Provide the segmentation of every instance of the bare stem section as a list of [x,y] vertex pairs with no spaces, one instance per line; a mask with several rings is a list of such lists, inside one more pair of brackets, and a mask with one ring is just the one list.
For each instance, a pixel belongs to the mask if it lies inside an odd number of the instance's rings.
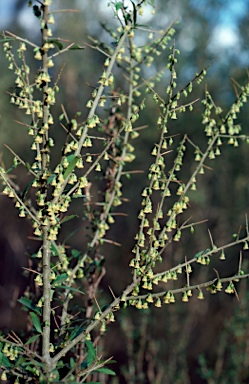
[[[42,56],[42,72],[47,79],[47,81],[43,81],[41,85],[42,93],[42,129],[43,127],[41,148],[38,150],[41,154],[41,189],[45,202],[47,199],[48,186],[46,174],[50,168],[48,140],[48,130],[43,128],[48,126],[49,114],[50,105],[47,100],[50,79],[48,67],[48,53],[49,49],[48,34],[48,18],[49,10],[47,5],[43,5],[42,10],[42,43],[40,52]],[[42,213],[42,219],[43,223],[42,228],[42,263],[43,301],[43,321],[42,344],[42,354],[45,367],[45,371],[49,374],[51,370],[50,361],[50,354],[49,350],[50,346],[51,318],[51,304],[52,294],[50,280],[51,268],[50,270],[51,260],[51,249],[48,237],[50,225],[48,215],[45,208]]]

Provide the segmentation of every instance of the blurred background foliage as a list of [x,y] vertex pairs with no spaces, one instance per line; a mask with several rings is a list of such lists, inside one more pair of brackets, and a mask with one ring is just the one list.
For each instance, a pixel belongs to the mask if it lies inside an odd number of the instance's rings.
[[[142,312],[131,309],[121,312],[115,325],[101,343],[105,355],[113,355],[117,363],[118,377],[111,383],[238,383],[249,382],[249,369],[247,288],[247,282],[243,282],[239,290],[240,302],[222,292],[212,296],[209,292],[205,293],[205,300],[199,301],[193,297],[187,305],[179,300],[175,305]],[[165,28],[177,19],[176,46],[181,52],[177,66],[179,87],[184,86],[195,74],[214,61],[208,72],[205,82],[193,89],[192,98],[203,98],[206,84],[215,101],[225,112],[235,97],[233,78],[240,84],[246,81],[249,55],[248,39],[249,31],[249,1],[217,0],[157,0],[155,17],[148,12],[141,21],[156,29]],[[191,220],[196,221],[208,218],[208,222],[196,228],[194,235],[185,235],[179,244],[172,244],[165,262],[169,266],[190,257],[210,244],[207,229],[211,231],[215,244],[219,246],[230,241],[233,233],[238,231],[239,225],[243,228],[248,207],[249,186],[248,179],[249,152],[246,143],[241,143],[239,149],[228,146],[222,146],[223,156],[215,160],[214,168],[206,173],[200,180],[197,192],[191,196]],[[121,247],[107,245],[102,251],[106,256],[106,274],[101,288],[107,292],[110,285],[117,295],[129,280],[130,272],[128,265],[138,222],[137,215],[140,205],[140,193],[146,181],[146,172],[150,159],[148,155],[158,135],[155,124],[154,102],[149,94],[146,99],[147,107],[139,123],[148,125],[135,144],[137,157],[131,167],[141,172],[132,175],[130,180],[124,181],[124,203],[120,211],[126,215],[119,215],[109,234],[110,238],[120,243]],[[13,329],[17,331],[25,327],[25,314],[21,314],[16,299],[29,283],[22,274],[22,266],[28,267],[27,254],[32,253],[37,246],[30,237],[32,230],[17,216],[11,201],[0,196],[0,295],[0,329]],[[77,111],[82,111],[83,121],[87,101],[102,69],[104,59],[99,52],[88,47],[83,51],[73,51],[58,57],[53,74],[54,78],[60,76],[59,85],[61,91],[53,110],[55,116],[61,114],[62,103],[71,119]],[[102,23],[109,28],[116,24],[106,0],[56,0],[53,9],[76,9],[80,11],[56,13],[56,36],[80,45],[91,44],[89,36],[111,43],[110,37],[103,28]],[[11,91],[14,81],[12,74],[7,68],[7,64],[2,53],[0,59],[1,74],[0,137],[2,159],[8,167],[11,163],[11,156],[4,147],[5,143],[21,154],[28,162],[30,153],[28,140],[22,129],[15,121],[28,122],[18,109],[11,105],[6,90]],[[3,9],[0,28],[39,42],[39,27],[31,9],[27,7],[27,1],[8,0],[0,5]],[[212,268],[217,269],[221,276],[234,274],[238,267],[238,253],[236,248],[226,254],[226,262],[212,260],[211,268],[196,268],[192,280],[201,281],[215,276]],[[178,118],[175,132],[185,132],[201,146],[204,138],[201,122],[202,104],[198,101],[193,112]],[[237,121],[242,124],[245,134],[249,134],[249,115],[247,105],[241,112]],[[151,76],[166,65],[168,58],[161,55],[155,62],[146,76]],[[59,125],[53,128],[56,142],[62,148],[65,134]],[[84,248],[80,229],[70,240],[75,248]],[[166,74],[156,86],[157,91],[163,98],[167,84]],[[74,230],[75,222],[62,230],[64,234]],[[116,88],[123,88],[123,78],[117,77]],[[27,183],[26,175],[20,173],[22,187]],[[186,155],[190,170],[193,165]],[[32,66],[34,73],[40,68]],[[79,219],[78,227],[83,226]]]

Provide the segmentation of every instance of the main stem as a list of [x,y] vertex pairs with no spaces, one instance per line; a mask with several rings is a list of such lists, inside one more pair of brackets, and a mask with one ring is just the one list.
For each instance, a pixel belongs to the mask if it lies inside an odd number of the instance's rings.
[[[42,262],[43,266],[43,322],[42,345],[42,354],[45,368],[44,370],[46,375],[49,376],[52,369],[51,364],[51,359],[49,350],[50,346],[50,332],[51,324],[50,326],[51,308],[51,295],[50,272],[50,242],[48,238],[49,232],[49,224],[43,226],[42,231],[42,240],[43,258]],[[42,33],[42,56],[43,54],[42,63],[42,69],[43,73],[48,73],[48,64],[47,66],[48,56],[47,49],[43,49],[44,46],[48,39],[47,32],[48,6],[43,6]],[[42,157],[42,175],[44,175],[49,166],[48,143],[48,135],[46,131],[43,135],[42,150],[41,149]],[[43,126],[48,124],[49,110],[49,106],[46,101],[47,96],[48,82],[45,82],[42,89],[43,97]],[[47,198],[47,182],[44,176],[41,188],[46,200]],[[43,222],[45,221],[47,214],[43,209]]]

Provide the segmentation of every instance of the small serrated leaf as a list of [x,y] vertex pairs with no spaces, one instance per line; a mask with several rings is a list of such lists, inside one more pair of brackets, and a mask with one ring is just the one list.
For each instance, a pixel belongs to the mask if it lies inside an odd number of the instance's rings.
[[77,249],[73,249],[72,248],[71,253],[74,258],[78,258],[80,255],[80,251],[76,250]]
[[28,298],[24,296],[17,300],[17,301],[21,303],[21,304],[34,311],[38,314],[40,315],[41,313],[40,309],[29,299]]
[[70,368],[73,368],[74,367],[76,362],[75,361],[71,356],[70,361]]
[[87,350],[87,355],[86,360],[87,366],[89,366],[93,363],[96,358],[96,352],[95,348],[93,344],[90,340],[85,340],[85,344],[87,348],[88,352]]
[[85,293],[75,288],[68,286],[64,285],[66,286],[62,285],[56,285],[56,288],[65,289],[70,291],[79,293],[85,295]]
[[101,382],[90,382],[87,384],[101,384]]
[[56,178],[56,174],[53,174],[49,176],[47,180],[47,183],[48,185],[51,184],[52,181]]
[[56,45],[59,49],[60,50],[64,49],[63,48],[63,44],[59,41],[55,39],[51,39],[47,41],[50,43],[52,43]]
[[30,312],[30,315],[34,326],[37,331],[37,332],[42,333],[42,330],[39,318],[38,317],[34,312]]
[[[30,171],[31,167],[29,163],[27,162],[26,161],[25,165],[28,171]],[[35,170],[39,169],[37,168],[39,167],[35,168]]]
[[0,366],[3,368],[7,368],[7,369],[12,367],[13,366],[7,357],[8,356],[5,356],[3,352],[0,352]]
[[7,42],[15,40],[14,38],[3,38],[5,39],[0,39],[0,43],[5,42]]
[[75,199],[80,198],[86,197],[86,195],[79,194],[75,194],[71,197]]
[[79,156],[71,155],[70,157],[71,159],[68,166],[63,175],[63,179],[65,180],[70,174],[74,169],[79,159]]
[[86,48],[84,46],[74,45],[68,49],[71,50],[82,50]]
[[36,341],[40,336],[40,334],[37,334],[33,336],[28,339],[28,341],[24,344],[26,345],[30,344]]
[[54,281],[53,280],[53,285],[57,283],[58,282],[62,283],[63,282],[67,280],[68,276],[68,274],[66,273],[64,273],[56,277]]
[[21,196],[22,200],[25,198],[29,190],[32,186],[34,180],[33,180],[29,182],[25,188]]
[[69,341],[71,341],[72,340],[84,331],[84,328],[81,326],[74,328],[69,337]]
[[15,369],[21,365],[25,364],[26,360],[26,358],[24,356],[20,355],[19,355],[18,359],[15,363]]
[[73,219],[80,216],[76,215],[69,215],[71,216],[67,216],[62,219],[60,223],[61,223],[61,224]]
[[96,369],[97,372],[99,372],[109,375],[116,376],[116,373],[112,370],[108,368],[103,367],[101,368]]
[[131,1],[133,8],[133,19],[134,25],[136,25],[137,17],[137,11],[136,6],[132,0]]
[[53,243],[52,241],[51,243],[51,248],[52,256],[58,256],[59,254],[59,250]]
[[196,253],[194,257],[197,259],[202,256],[203,256],[209,252],[211,250],[209,249],[205,249],[207,250],[203,250],[197,253],[197,255]]
[[119,10],[123,7],[123,2],[119,2],[115,4],[115,8],[117,12]]

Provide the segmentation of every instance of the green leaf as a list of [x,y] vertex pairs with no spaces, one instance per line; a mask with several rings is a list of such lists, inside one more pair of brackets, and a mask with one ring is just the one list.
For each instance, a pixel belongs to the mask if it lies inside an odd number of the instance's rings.
[[78,258],[80,254],[80,251],[76,250],[77,249],[73,249],[72,248],[71,253],[74,258]]
[[74,192],[74,195],[71,197],[75,199],[80,198],[85,198],[86,196],[87,195],[77,194],[77,196]]
[[[69,162],[69,164],[65,172],[64,173],[63,178],[64,180],[71,174],[75,167],[78,160],[79,160],[79,156],[72,155],[67,158],[67,159]],[[72,160],[69,160],[70,159]]]
[[[65,383],[63,382],[59,380],[60,381],[53,381],[54,384],[58,384]],[[78,381],[70,381],[70,384],[77,384],[80,382]],[[100,382],[99,384],[101,384]]]
[[96,353],[95,348],[93,344],[90,340],[85,340],[85,344],[87,348],[88,351],[86,359],[87,366],[89,366],[93,363],[96,358]]
[[41,313],[40,309],[29,299],[28,298],[23,296],[24,297],[22,297],[16,301],[20,302],[23,305],[34,311],[38,314],[40,315]]
[[19,355],[18,359],[15,363],[15,368],[19,367],[21,365],[25,364],[25,362],[26,360],[24,356],[20,355]]
[[67,160],[69,163],[76,157],[74,156],[76,155],[72,154],[68,156],[67,155]]
[[148,28],[148,25],[144,24],[136,24],[136,27],[147,28]]
[[37,331],[37,332],[42,333],[42,330],[39,318],[38,317],[34,312],[30,312],[30,315],[34,326]]
[[7,42],[15,40],[14,38],[3,38],[5,39],[0,39],[1,44],[3,42]]
[[90,382],[87,384],[101,384],[101,382]]
[[115,360],[108,360],[108,365],[113,364],[118,362]]
[[78,336],[78,335],[84,331],[84,328],[81,326],[77,327],[72,331],[72,332],[69,337],[69,341],[73,340],[74,338]]
[[205,249],[207,250],[203,250],[197,253],[197,255],[196,253],[194,257],[197,259],[201,256],[203,256],[209,252],[211,250],[209,249]]
[[[9,168],[7,169],[9,170],[5,170],[6,175],[7,174],[11,172],[12,170],[17,168],[17,165],[14,165]],[[19,165],[19,164],[18,163],[18,165]]]
[[[26,167],[28,171],[30,171],[31,167],[29,163],[27,162],[25,162],[25,167]],[[36,170],[40,170],[38,166],[32,169],[35,171]]]
[[117,12],[119,10],[123,7],[123,2],[119,2],[115,4],[115,8]]
[[52,256],[58,256],[59,254],[59,249],[55,246],[53,242],[51,242],[51,248]]
[[57,278],[53,281],[53,285],[57,283],[58,282],[62,283],[63,281],[64,283],[65,279],[66,281],[69,275],[66,273],[64,273],[60,275],[56,277]]
[[71,356],[70,361],[70,368],[73,368],[75,365],[75,361]]
[[52,174],[52,175],[48,177],[47,182],[47,184],[51,184],[52,181],[56,178],[56,174]]
[[83,46],[75,45],[71,47],[70,46],[69,50],[82,50],[86,48]]
[[63,48],[63,44],[59,41],[55,39],[51,39],[47,40],[49,43],[52,43],[56,45],[57,45],[57,46],[59,49],[60,50],[64,49]]
[[[35,373],[32,370],[32,366],[28,357],[26,360],[27,361],[23,363],[23,367],[24,366],[26,370],[28,370],[33,373]],[[40,367],[42,369],[43,366],[44,368],[44,363],[42,362],[40,362],[36,360],[34,363],[36,367]],[[48,384],[43,382],[42,382],[44,384]]]
[[136,25],[137,17],[137,11],[136,6],[132,0],[131,1],[133,8],[133,19],[134,25]]
[[40,19],[41,18],[41,14],[42,14],[40,10],[39,6],[35,5],[33,7],[33,12],[36,17]]
[[116,373],[112,370],[108,368],[102,367],[104,368],[99,368],[95,370],[98,372],[99,372],[109,375],[116,376]]
[[56,285],[56,288],[64,289],[69,290],[73,292],[81,293],[81,294],[85,295],[85,293],[75,288],[68,286],[64,285],[66,286],[62,285]]
[[61,224],[73,219],[76,217],[80,217],[77,215],[69,215],[71,216],[67,216],[61,220],[60,224],[61,222]]
[[68,236],[65,238],[64,243],[65,244],[67,244],[68,240],[72,237],[79,231],[79,227],[77,228],[72,232],[70,232]]
[[12,365],[9,360],[4,354],[3,352],[0,352],[0,366],[4,368],[11,368],[12,366]]
[[25,188],[23,192],[21,197],[22,199],[23,200],[27,194],[33,183],[33,180],[29,182]]
[[33,336],[28,339],[28,341],[24,344],[27,345],[31,343],[36,341],[40,336],[40,334],[37,334]]

